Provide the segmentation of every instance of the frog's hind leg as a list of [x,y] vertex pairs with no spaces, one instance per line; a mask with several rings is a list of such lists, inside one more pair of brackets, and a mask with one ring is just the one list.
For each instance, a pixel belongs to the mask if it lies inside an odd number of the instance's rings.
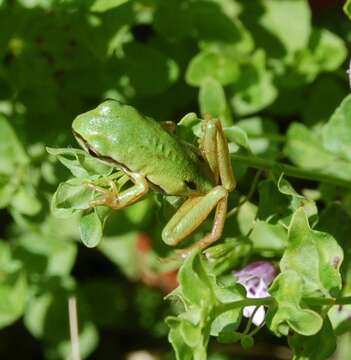
[[139,200],[142,196],[148,192],[149,188],[148,182],[145,177],[137,173],[135,173],[125,170],[123,170],[129,178],[134,184],[134,185],[127,189],[119,192],[114,182],[112,180],[110,183],[110,188],[109,190],[90,184],[88,185],[96,191],[101,194],[101,197],[91,202],[91,207],[103,205],[115,209],[119,209],[130,205]]
[[195,230],[208,216],[215,207],[216,209],[213,226],[211,232],[207,234],[200,240],[189,247],[178,251],[181,256],[185,258],[193,249],[204,249],[220,238],[223,231],[227,211],[228,193],[234,190],[236,184],[230,160],[228,145],[219,119],[214,119],[207,117],[203,122],[203,133],[200,142],[200,149],[204,158],[208,163],[216,181],[219,185],[215,187],[208,193],[202,196],[188,199],[179,209],[164,229],[162,236],[165,242],[170,245],[176,245]]
[[234,190],[236,184],[230,159],[228,146],[220,120],[215,118],[206,117],[202,124],[202,136],[200,139],[200,149],[203,156],[208,163],[214,175],[216,183],[220,183],[229,191]]
[[195,249],[204,249],[221,238],[226,218],[227,210],[228,196],[222,199],[217,203],[214,221],[211,232],[205,235],[203,238],[192,245],[184,249],[178,250],[176,251],[178,255],[184,258],[191,252]]
[[226,216],[228,192],[223,186],[217,186],[204,196],[192,197],[185,201],[168,223],[163,230],[162,235],[163,240],[169,245],[176,245],[193,232],[196,228],[202,224],[214,208],[216,208],[214,223],[211,232],[202,239],[190,247],[182,250],[180,250],[180,254],[185,256],[191,251],[196,248],[203,249],[219,239],[222,233]]

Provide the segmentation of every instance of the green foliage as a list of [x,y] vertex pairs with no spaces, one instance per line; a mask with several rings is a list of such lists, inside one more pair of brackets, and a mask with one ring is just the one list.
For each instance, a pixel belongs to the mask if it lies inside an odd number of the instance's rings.
[[[0,357],[5,359],[14,357],[13,338],[20,358],[71,359],[68,307],[68,299],[73,296],[77,299],[81,358],[97,359],[130,356],[135,349],[145,350],[164,359],[191,360],[226,360],[237,356],[232,347],[218,346],[217,342],[243,347],[240,358],[247,359],[259,333],[260,351],[268,348],[270,357],[277,343],[291,349],[293,360],[348,359],[350,354],[351,252],[349,244],[351,228],[351,101],[346,44],[350,41],[351,0],[323,9],[322,2],[301,0],[0,0],[0,325],[4,347],[0,346]],[[218,117],[223,125],[238,186],[230,195],[226,222],[222,238],[204,251],[193,252],[184,260],[174,259],[174,250],[161,242],[162,229],[183,200],[154,191],[132,206],[116,211],[93,204],[101,200],[101,192],[114,186],[120,191],[132,185],[123,173],[104,159],[79,149],[71,133],[71,123],[76,116],[95,107],[106,98],[117,99],[160,121],[172,120],[178,123],[175,135],[196,147],[201,133],[201,118],[208,116]],[[270,261],[279,271],[269,287],[258,275],[254,294],[244,280],[232,274],[257,261]],[[209,219],[186,240],[193,244],[212,228]],[[137,143],[130,150],[134,156],[144,156]],[[261,313],[263,321],[259,325],[256,320]]]
[[332,236],[326,233],[316,231],[310,229],[305,211],[301,208],[295,212],[289,228],[288,245],[284,254],[280,262],[281,272],[292,270],[298,273],[303,280],[304,286],[304,294],[307,296],[315,295],[317,291],[324,295],[332,294],[336,296],[341,287],[341,278],[339,272],[340,266],[343,260],[343,251]]

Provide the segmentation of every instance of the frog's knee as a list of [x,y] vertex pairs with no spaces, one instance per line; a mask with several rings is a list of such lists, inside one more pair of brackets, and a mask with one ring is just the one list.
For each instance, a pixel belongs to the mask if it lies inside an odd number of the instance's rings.
[[174,246],[178,244],[180,241],[180,240],[176,235],[174,231],[175,230],[169,229],[167,227],[163,229],[162,234],[162,239],[166,244],[170,246]]

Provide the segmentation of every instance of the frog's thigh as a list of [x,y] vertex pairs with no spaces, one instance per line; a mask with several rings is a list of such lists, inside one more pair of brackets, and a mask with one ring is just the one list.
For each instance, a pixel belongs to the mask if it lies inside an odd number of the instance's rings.
[[[164,242],[172,246],[177,244],[194,231],[208,216],[211,211],[224,199],[226,204],[228,194],[227,190],[222,186],[216,186],[207,194],[203,196],[194,197],[187,200],[178,210],[170,220],[163,230],[162,237]],[[221,231],[219,235],[220,237]]]
[[134,185],[127,189],[119,193],[116,191],[105,191],[103,196],[92,203],[92,206],[101,205],[109,206],[114,209],[117,209],[125,207],[139,200],[142,196],[148,192],[149,186],[147,181],[144,176],[129,171],[125,171],[128,176]]

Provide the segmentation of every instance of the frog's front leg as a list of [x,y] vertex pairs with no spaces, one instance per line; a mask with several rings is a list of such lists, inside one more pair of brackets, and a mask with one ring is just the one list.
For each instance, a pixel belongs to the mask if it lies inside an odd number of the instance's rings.
[[144,176],[129,171],[123,170],[129,178],[134,184],[134,185],[127,189],[123,191],[119,192],[113,181],[110,182],[110,189],[108,190],[104,188],[99,187],[93,184],[89,184],[89,188],[90,187],[101,194],[101,197],[91,202],[91,206],[93,207],[102,205],[110,207],[114,209],[119,209],[128,206],[137,201],[145,194],[149,191],[149,186],[147,181]]

